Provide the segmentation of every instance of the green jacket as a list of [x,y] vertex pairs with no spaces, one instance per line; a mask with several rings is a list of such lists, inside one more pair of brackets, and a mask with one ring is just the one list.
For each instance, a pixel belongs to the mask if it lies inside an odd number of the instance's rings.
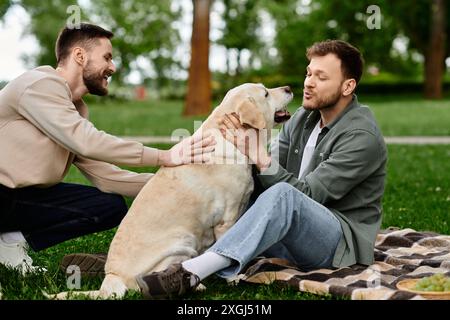
[[314,200],[330,209],[340,221],[342,227],[343,235],[337,247],[333,261],[333,267],[343,267],[358,263],[368,265],[373,263],[374,243],[381,224],[382,212],[382,198],[385,183],[387,155],[386,145],[372,113],[368,107],[360,106],[354,94],[352,101],[334,121],[323,128],[318,138],[315,150],[309,166],[298,180],[298,176],[304,148],[313,129],[320,117],[319,111],[310,111],[300,108],[282,128],[278,137],[272,145],[272,166],[256,176],[264,189],[280,182],[286,182],[292,185]]

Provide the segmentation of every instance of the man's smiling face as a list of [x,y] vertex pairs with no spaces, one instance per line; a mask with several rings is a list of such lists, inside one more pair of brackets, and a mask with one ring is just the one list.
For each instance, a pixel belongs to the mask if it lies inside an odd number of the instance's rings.
[[96,42],[92,48],[88,52],[88,60],[86,65],[83,70],[83,81],[88,90],[92,94],[102,96],[108,93],[108,79],[116,70],[114,63],[112,61],[112,45],[109,39],[105,38],[100,38],[95,40]]

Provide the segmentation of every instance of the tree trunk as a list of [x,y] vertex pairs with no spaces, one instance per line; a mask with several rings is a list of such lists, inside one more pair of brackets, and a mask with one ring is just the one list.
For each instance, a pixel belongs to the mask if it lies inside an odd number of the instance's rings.
[[241,54],[242,50],[241,49],[237,49],[237,63],[236,72],[236,76],[239,76],[240,75],[242,70],[241,65]]
[[230,51],[229,49],[225,47],[226,57],[226,74],[228,78],[230,75]]
[[183,115],[201,115],[208,114],[211,108],[211,77],[209,67],[209,17],[211,0],[193,0],[194,11],[191,44],[191,60],[189,69],[188,90]]
[[446,47],[445,49],[446,32],[445,28],[446,24],[445,15],[446,10],[445,5],[445,0],[433,0],[431,6],[430,40],[425,52],[425,97],[431,99],[438,99],[442,98],[442,86],[444,70]]

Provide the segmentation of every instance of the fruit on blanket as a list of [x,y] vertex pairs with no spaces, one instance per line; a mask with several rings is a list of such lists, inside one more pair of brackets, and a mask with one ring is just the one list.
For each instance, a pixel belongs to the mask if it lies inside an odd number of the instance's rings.
[[436,292],[436,291],[441,292],[450,291],[450,278],[441,273],[440,273],[427,277],[425,277],[420,280],[416,283],[415,289],[419,291]]

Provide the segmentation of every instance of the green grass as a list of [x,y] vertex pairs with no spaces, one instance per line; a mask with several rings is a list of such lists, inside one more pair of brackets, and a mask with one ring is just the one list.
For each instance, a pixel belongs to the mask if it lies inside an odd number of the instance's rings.
[[[382,227],[394,226],[419,230],[428,230],[450,235],[449,222],[450,196],[450,148],[446,146],[406,146],[390,145],[389,150],[388,173],[385,195],[383,200],[384,214]],[[16,272],[0,266],[0,277],[4,299],[45,299],[40,290],[54,293],[66,290],[66,277],[58,268],[59,261],[65,254],[77,252],[106,252],[115,230],[111,230],[68,241],[43,251],[31,254],[36,264],[48,268],[47,273],[22,277]],[[330,296],[320,296],[299,292],[292,288],[276,285],[263,285],[241,284],[237,286],[229,286],[220,278],[213,276],[204,281],[208,289],[205,293],[197,293],[185,296],[184,299],[269,299],[292,300],[335,299]],[[76,183],[87,183],[85,179],[73,166],[64,181]],[[97,290],[101,283],[101,279],[82,279],[82,290]],[[126,295],[125,299],[141,299],[140,293],[132,292]],[[135,168],[136,171],[154,172],[156,168]],[[133,199],[127,199],[129,204]]]
[[[110,133],[118,135],[171,135],[174,129],[183,128],[192,132],[194,128],[194,121],[201,121],[206,117],[190,117],[184,118],[180,116],[183,106],[183,101],[156,101],[119,103],[110,101],[103,104],[90,104],[90,119],[98,128]],[[450,135],[450,97],[440,101],[424,100],[416,96],[399,98],[376,96],[361,96],[358,101],[371,107],[382,131],[385,136],[406,136],[410,135],[439,136]],[[301,102],[297,97],[289,106],[289,110],[293,112],[297,109]],[[214,107],[219,103],[215,102]]]
[[379,97],[369,97],[367,98],[361,97],[361,103],[368,105],[373,111],[384,136],[450,136],[450,99],[438,101],[422,100],[424,99],[405,98],[401,100],[390,101]]
[[113,102],[109,102],[105,104],[94,104],[90,106],[90,118],[97,128],[116,135],[135,135],[156,136],[161,135],[170,136],[175,129],[184,128],[192,132],[194,128],[194,121],[202,121],[206,117],[181,117],[183,105],[183,101],[150,101],[148,102],[129,102],[123,103]]
[[384,215],[382,227],[394,226],[405,228],[411,228],[423,231],[428,230],[450,235],[450,146],[399,146],[389,145],[387,182],[383,202]]
[[[383,200],[384,214],[382,227],[394,226],[450,234],[449,224],[450,198],[450,146],[408,146],[390,145],[389,150],[388,173],[385,195]],[[119,103],[110,101],[104,104],[90,104],[91,120],[98,128],[117,135],[170,135],[174,129],[183,128],[193,131],[195,122],[206,117],[180,117],[183,105],[183,101],[156,101]],[[4,299],[43,299],[42,290],[53,293],[66,290],[66,277],[58,268],[59,262],[65,254],[76,252],[107,252],[109,244],[114,235],[115,229],[74,239],[37,253],[30,253],[36,264],[47,268],[48,272],[23,277],[16,272],[0,265],[0,281]],[[420,135],[450,135],[450,99],[439,101],[425,101],[416,95],[399,97],[371,96],[359,97],[360,102],[370,105],[385,136]],[[185,299],[296,299],[300,300],[331,299],[335,297],[302,293],[292,288],[275,285],[261,285],[241,284],[237,286],[228,286],[222,279],[213,276],[206,280],[208,292],[189,295]],[[65,181],[76,183],[89,184],[85,178],[72,166]],[[102,279],[82,279],[82,290],[94,290],[99,288]],[[128,168],[140,172],[154,172],[157,168]],[[130,292],[125,299],[141,299],[140,293]],[[301,101],[297,99],[289,105],[290,111],[294,112]],[[168,148],[168,145],[158,145],[157,148]],[[132,199],[128,198],[126,203],[131,204]]]

